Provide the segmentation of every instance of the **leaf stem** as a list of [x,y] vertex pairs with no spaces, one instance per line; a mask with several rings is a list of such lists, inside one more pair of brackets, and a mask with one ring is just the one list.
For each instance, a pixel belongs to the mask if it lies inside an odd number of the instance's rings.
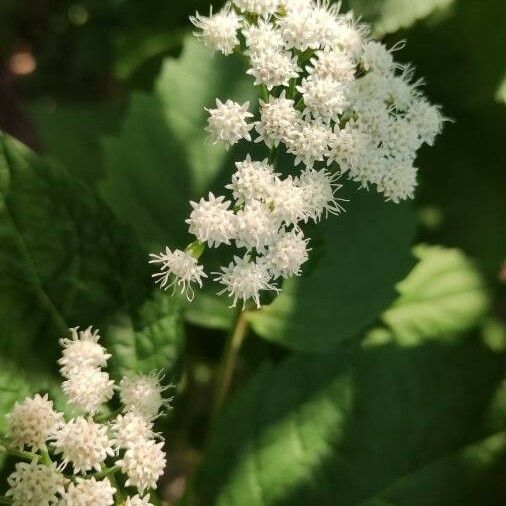
[[218,375],[213,403],[212,415],[214,420],[221,409],[229,391],[231,386],[233,375],[235,370],[240,348],[247,334],[249,325],[246,315],[248,313],[242,309],[238,311],[234,326],[227,340]]

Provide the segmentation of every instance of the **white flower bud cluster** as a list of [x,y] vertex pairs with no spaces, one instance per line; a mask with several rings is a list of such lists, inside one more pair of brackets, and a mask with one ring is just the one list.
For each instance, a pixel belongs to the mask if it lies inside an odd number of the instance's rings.
[[[212,248],[232,244],[245,252],[233,256],[233,261],[214,276],[235,304],[251,300],[259,307],[262,291],[279,291],[278,281],[301,274],[301,267],[308,257],[308,243],[300,227],[310,221],[317,222],[329,214],[338,214],[342,209],[335,192],[340,188],[336,180],[341,174],[367,188],[373,186],[389,201],[396,203],[413,197],[417,182],[415,162],[419,148],[424,144],[432,145],[445,120],[438,107],[429,103],[420,90],[421,81],[414,81],[412,67],[395,63],[394,54],[403,44],[389,48],[371,38],[369,27],[356,21],[351,13],[339,13],[340,3],[327,0],[230,0],[221,12],[205,18],[199,15],[191,18],[207,46],[222,53],[241,52],[249,58],[250,66],[246,73],[252,76],[262,98],[258,105],[258,118],[254,118],[257,108],[218,97],[215,108],[210,109],[207,129],[212,140],[228,148],[242,140],[264,144],[269,156],[266,160],[247,158],[236,163],[237,169],[226,189],[231,190],[232,198],[211,194],[197,202],[191,202],[192,211],[186,223],[197,240],[185,251],[170,251],[152,256],[152,262],[162,266],[154,276],[163,288],[178,286],[192,298],[191,282],[201,286],[206,273],[197,262],[205,245]],[[276,159],[283,159],[283,178],[280,173]]]
[[[9,489],[7,495],[15,506],[24,506],[28,504],[73,506],[77,505],[106,506],[115,504],[116,485],[107,478],[112,471],[124,473],[126,486],[136,488],[139,493],[128,498],[126,504],[147,506],[151,504],[145,492],[155,487],[164,470],[166,462],[163,437],[154,431],[154,422],[162,409],[168,407],[170,400],[162,396],[168,387],[161,384],[159,375],[154,374],[123,377],[116,388],[103,369],[111,356],[100,343],[99,333],[90,327],[82,332],[77,328],[70,329],[70,338],[61,339],[62,355],[59,361],[60,371],[64,378],[62,389],[70,405],[79,410],[80,414],[65,422],[63,414],[55,410],[47,395],[36,395],[16,404],[7,416],[9,438],[13,448],[30,451],[31,463],[18,463],[8,479]],[[112,397],[117,388],[123,413],[107,415],[105,405]]]

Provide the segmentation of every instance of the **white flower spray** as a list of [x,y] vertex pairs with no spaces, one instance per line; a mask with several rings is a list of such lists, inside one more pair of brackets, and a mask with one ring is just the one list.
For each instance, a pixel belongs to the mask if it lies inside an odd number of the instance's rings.
[[[432,145],[445,120],[438,107],[429,103],[420,90],[421,81],[415,81],[413,68],[394,61],[394,54],[403,44],[389,48],[371,37],[369,27],[356,21],[352,13],[339,13],[340,4],[324,0],[232,0],[219,12],[208,17],[197,15],[191,18],[206,46],[225,55],[238,51],[250,60],[248,72],[261,97],[257,106],[236,103],[226,97],[217,98],[215,108],[209,108],[208,130],[212,141],[228,148],[241,141],[264,144],[269,158],[256,160],[249,154],[244,160],[236,160],[236,171],[226,188],[232,197],[211,195],[191,204],[192,210],[187,223],[196,240],[183,252],[168,250],[152,257],[162,268],[154,276],[163,288],[176,285],[192,299],[191,282],[201,285],[205,270],[197,262],[206,247],[231,245],[240,250],[213,278],[224,286],[221,292],[230,296],[233,306],[240,302],[243,308],[249,300],[260,308],[262,291],[280,292],[276,282],[302,273],[302,266],[308,259],[308,242],[301,228],[303,224],[339,214],[343,209],[337,194],[340,188],[337,179],[342,175],[364,188],[374,187],[389,201],[396,203],[413,198],[417,183],[416,155],[422,144]],[[281,154],[285,160],[282,177],[276,162]]]
[[[163,395],[168,387],[161,384],[161,376],[156,374],[124,376],[117,387],[104,369],[111,356],[101,344],[99,332],[90,327],[82,332],[77,328],[70,329],[70,338],[61,339],[62,355],[59,361],[61,374],[64,378],[62,389],[70,406],[76,410],[75,416],[66,421],[63,414],[55,410],[52,402],[47,395],[35,395],[15,404],[11,412],[7,415],[8,439],[6,450],[30,461],[17,463],[7,480],[9,488],[6,495],[14,506],[36,505],[41,506],[61,505],[66,506],[84,505],[95,506],[107,506],[115,504],[129,504],[133,506],[150,506],[148,491],[155,488],[164,471],[166,462],[163,437],[154,431],[155,419],[169,406],[170,400]],[[121,413],[107,411],[104,406],[113,396],[119,389],[119,400],[122,404]],[[122,482],[136,490],[136,495],[128,496],[117,484],[115,476],[118,472],[124,475]]]

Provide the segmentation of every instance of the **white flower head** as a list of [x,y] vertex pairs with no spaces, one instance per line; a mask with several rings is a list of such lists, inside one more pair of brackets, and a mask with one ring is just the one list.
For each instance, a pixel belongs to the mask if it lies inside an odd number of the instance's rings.
[[250,260],[249,254],[242,258],[235,256],[234,261],[230,263],[228,267],[222,267],[220,273],[216,273],[215,280],[226,286],[219,294],[227,293],[233,300],[232,307],[235,307],[239,300],[243,300],[243,308],[249,299],[253,300],[258,308],[260,308],[260,291],[279,291],[271,282],[271,276],[266,267],[262,262]]
[[45,446],[46,441],[51,434],[63,423],[63,414],[56,412],[53,408],[53,402],[49,400],[47,395],[41,396],[37,394],[33,397],[28,397],[20,403],[16,402],[11,412],[7,416],[8,428],[8,432],[14,444],[21,449],[26,446],[33,451],[37,451]]
[[295,155],[295,165],[297,166],[302,162],[309,168],[313,167],[314,163],[318,161],[323,161],[328,154],[329,146],[332,141],[334,135],[332,129],[326,125],[318,121],[301,121],[290,132],[288,137],[285,141],[287,146],[287,152]]
[[275,217],[282,223],[288,226],[293,225],[297,226],[300,221],[306,221],[309,215],[309,209],[302,189],[296,180],[290,176],[282,180],[277,180],[271,189],[269,204]]
[[62,383],[62,389],[68,401],[72,404],[85,412],[93,415],[99,410],[100,406],[112,398],[114,393],[114,381],[110,379],[108,373],[92,367],[83,367],[68,377],[68,379]]
[[299,177],[298,185],[303,191],[303,195],[306,202],[308,215],[316,222],[320,220],[324,214],[326,218],[329,213],[335,215],[339,214],[343,209],[338,200],[335,196],[335,192],[343,186],[336,183],[337,175],[333,175],[325,170],[306,169],[302,171]]
[[349,54],[339,49],[329,49],[327,48],[316,52],[314,57],[310,59],[310,65],[305,68],[310,75],[320,78],[329,78],[339,83],[344,84],[351,83],[354,79],[356,68],[355,64]]
[[384,44],[376,41],[367,41],[362,48],[362,55],[361,60],[363,68],[367,71],[371,71],[381,75],[385,75],[394,71],[396,67],[392,53]]
[[205,108],[209,112],[208,125],[205,129],[209,132],[214,143],[222,142],[231,147],[242,139],[251,140],[250,131],[254,125],[247,122],[248,119],[253,117],[253,114],[248,111],[249,105],[249,101],[242,105],[229,99],[224,104],[216,98],[216,108],[212,109]]
[[193,300],[194,294],[191,284],[196,283],[202,288],[202,279],[207,277],[201,265],[199,265],[197,260],[190,252],[178,250],[171,251],[167,246],[164,252],[160,252],[158,255],[154,254],[150,254],[151,259],[149,263],[160,265],[160,271],[152,275],[157,284],[159,282],[162,289],[167,289],[171,287],[181,287],[181,293],[185,293],[189,301]]
[[133,411],[126,412],[128,413],[118,415],[111,425],[111,429],[113,436],[112,441],[117,450],[122,449],[126,449],[141,440],[146,440],[153,439],[154,435],[153,428],[153,423],[148,420],[143,416]]
[[265,201],[268,197],[270,190],[277,176],[274,172],[274,168],[269,164],[267,160],[261,161],[252,161],[251,156],[249,154],[244,161],[236,163],[237,171],[233,174],[231,183],[225,187],[231,190],[236,203],[240,205],[255,200]]
[[142,440],[128,447],[122,459],[118,460],[116,463],[127,477],[126,486],[135,486],[142,494],[146,490],[156,488],[156,483],[162,475],[164,471],[166,463],[166,458],[163,449],[163,442],[156,443],[152,440],[141,441]]
[[99,344],[100,335],[98,330],[92,330],[91,326],[82,332],[78,327],[70,329],[71,338],[60,339],[60,343],[63,349],[62,356],[58,361],[61,367],[60,372],[65,377],[69,377],[74,371],[78,371],[84,367],[105,367],[108,360],[111,356],[104,347]]
[[124,506],[153,506],[151,502],[150,501],[149,495],[147,495],[143,497],[141,495],[137,494],[136,495],[131,497],[127,497],[126,501]]
[[213,15],[212,6],[209,17],[203,16],[197,12],[195,16],[190,16],[190,22],[202,31],[194,34],[199,37],[202,37],[205,45],[210,48],[226,55],[232,54],[239,41],[237,33],[241,26],[242,22],[240,17],[231,9],[228,4],[218,13]]
[[356,59],[361,53],[364,42],[366,41],[369,34],[369,29],[366,25],[357,23],[354,19],[352,12],[344,15],[339,16],[339,28],[336,32],[335,37],[335,46],[347,52],[352,58]]
[[332,121],[338,121],[339,117],[343,112],[348,103],[345,87],[337,81],[330,78],[309,77],[303,80],[301,85],[296,88],[303,96],[305,107],[305,114],[310,115],[315,119],[320,120],[325,123],[329,123]]
[[242,32],[245,38],[246,45],[250,54],[270,50],[280,50],[283,46],[283,40],[280,31],[267,20],[262,19],[256,24],[250,24],[243,28]]
[[374,184],[379,185],[387,172],[391,161],[384,157],[383,153],[379,150],[376,149],[365,153],[360,164],[352,167],[350,169],[347,173],[348,178],[353,181],[359,182],[362,188],[369,188],[369,184]]
[[58,470],[54,464],[48,465],[39,464],[36,460],[29,463],[18,462],[15,467],[15,471],[10,474],[7,480],[9,488],[5,495],[12,499],[13,506],[49,506],[60,504],[59,499],[64,493],[67,480]]
[[403,163],[395,162],[389,165],[385,174],[378,186],[378,191],[384,195],[387,201],[398,203],[404,200],[411,199],[414,197],[414,192],[417,185],[417,170],[414,166]]
[[108,437],[106,426],[82,417],[79,417],[71,420],[57,431],[52,438],[56,454],[61,452],[63,460],[63,466],[72,463],[75,474],[92,470],[100,471],[101,465],[107,457],[114,454],[111,442]]
[[289,134],[294,127],[300,120],[300,113],[295,109],[293,100],[285,98],[287,97],[284,89],[279,98],[270,95],[268,102],[260,101],[260,121],[255,124],[255,128],[259,135],[255,142],[263,141],[267,146],[272,147],[278,146],[281,141],[285,141],[289,136]]
[[234,234],[234,214],[230,207],[231,203],[225,200],[223,196],[216,197],[210,192],[207,199],[203,198],[198,202],[189,202],[193,209],[189,218],[185,221],[189,226],[189,232],[194,235],[201,243],[207,243],[212,247],[217,247],[221,244],[229,244]]
[[314,33],[314,43],[321,47],[334,47],[339,36],[341,28],[341,24],[338,18],[338,14],[340,7],[340,2],[335,3],[331,3],[330,0],[316,0],[313,8],[311,12],[311,17],[310,26]]
[[168,407],[171,399],[164,399],[162,395],[169,387],[161,384],[159,375],[150,374],[148,375],[126,376],[121,381],[119,385],[120,394],[120,398],[126,412],[131,411],[139,414],[149,421],[153,420],[158,414],[163,407]]
[[406,67],[401,75],[393,75],[388,78],[388,87],[389,99],[393,107],[398,111],[404,112],[408,110],[413,102],[417,100],[420,96],[420,92],[418,88],[423,84],[423,80],[413,81],[413,76],[414,72],[412,68]]
[[251,68],[246,72],[255,78],[255,85],[263,84],[270,90],[277,86],[288,86],[291,79],[296,78],[301,70],[297,63],[297,58],[292,56],[290,52],[276,49],[266,49],[251,54]]
[[445,119],[441,113],[439,106],[431,104],[426,99],[418,99],[412,103],[407,113],[407,117],[418,134],[421,141],[429,145],[433,145],[436,137],[441,133]]
[[357,169],[367,163],[368,159],[368,153],[375,148],[370,137],[352,121],[349,121],[343,129],[335,128],[335,136],[330,145],[330,150],[328,160],[328,165],[337,161],[341,173]]
[[263,259],[269,271],[274,279],[281,277],[286,279],[291,277],[300,275],[302,266],[308,259],[308,239],[305,239],[301,231],[291,230],[293,231],[283,233],[276,242],[271,245],[268,250]]
[[243,209],[239,211],[236,216],[236,243],[238,247],[245,247],[249,250],[254,248],[258,251],[262,251],[277,238],[281,224],[276,214],[271,211],[266,204],[257,200],[252,200],[247,202]]
[[93,477],[88,479],[78,478],[75,483],[70,483],[66,492],[63,497],[62,506],[112,506],[114,503],[114,496],[116,489],[111,485],[110,481],[106,478],[102,480],[97,480]]
[[415,160],[417,152],[422,143],[418,135],[418,131],[414,125],[408,120],[402,117],[395,117],[390,119],[388,127],[385,131],[381,140],[382,144],[382,149],[386,156],[390,158],[394,158],[409,164]]
[[235,5],[242,11],[263,16],[269,16],[275,13],[279,7],[280,3],[280,0],[233,0]]
[[[277,23],[281,31],[286,49],[296,49],[302,51],[309,49],[317,49],[320,45],[317,39],[318,35],[318,28],[312,15],[313,11],[313,5],[309,2],[298,2],[297,8],[288,8],[285,14],[277,18]],[[286,2],[290,5],[290,0]]]

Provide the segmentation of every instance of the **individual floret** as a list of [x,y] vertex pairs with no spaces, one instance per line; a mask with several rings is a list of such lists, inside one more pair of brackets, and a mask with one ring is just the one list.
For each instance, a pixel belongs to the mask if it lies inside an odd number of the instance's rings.
[[64,495],[67,480],[57,469],[55,464],[47,465],[40,464],[36,460],[29,463],[20,462],[15,465],[15,471],[11,473],[7,479],[9,488],[6,493],[6,497],[11,498],[13,506],[51,506],[59,504],[60,496]]
[[355,64],[349,54],[340,49],[327,49],[316,52],[314,57],[310,59],[310,65],[307,66],[306,69],[310,75],[320,78],[329,78],[339,83],[344,84],[350,83],[354,80],[356,69]]
[[7,416],[8,428],[8,432],[14,444],[21,449],[27,447],[35,452],[44,447],[48,438],[63,422],[63,415],[53,409],[53,403],[46,394],[43,397],[38,394],[33,397],[28,397],[20,403],[16,402],[11,412]]
[[234,214],[230,207],[230,202],[225,200],[223,196],[216,197],[210,192],[207,200],[203,198],[198,202],[189,202],[193,209],[189,218],[185,221],[189,226],[189,232],[194,235],[202,243],[207,243],[212,247],[217,247],[221,244],[229,244],[235,233],[234,224]]
[[289,232],[284,232],[275,243],[270,246],[263,259],[267,268],[274,279],[281,277],[286,279],[291,277],[300,275],[302,266],[308,259],[308,244],[309,240],[304,238],[303,232],[294,230]]
[[64,467],[71,462],[75,474],[92,470],[100,471],[101,465],[107,457],[114,454],[111,442],[107,435],[107,427],[82,417],[79,417],[71,420],[57,431],[53,437],[53,444],[56,453],[61,453]]
[[235,5],[242,11],[263,16],[269,16],[275,13],[279,7],[280,3],[280,0],[233,0]]
[[238,211],[236,218],[236,243],[238,247],[244,247],[250,250],[254,248],[258,251],[262,251],[276,240],[280,229],[281,223],[276,214],[269,209],[266,204],[257,200],[253,200],[246,203],[243,210]]
[[148,420],[143,416],[133,411],[126,412],[128,413],[118,415],[111,425],[112,441],[117,450],[126,449],[133,445],[140,440],[146,440],[153,439],[155,435],[153,431],[153,423]]
[[74,371],[78,371],[84,367],[105,367],[108,360],[111,356],[104,347],[99,344],[100,335],[98,330],[92,330],[91,326],[82,332],[78,327],[70,329],[71,338],[60,339],[60,343],[63,349],[62,356],[58,361],[61,367],[60,371],[63,376],[68,378]]
[[269,91],[278,86],[288,86],[291,79],[297,78],[298,74],[301,70],[297,63],[297,58],[292,56],[290,52],[271,48],[256,52],[251,54],[251,67],[246,73],[252,75],[255,79],[254,85],[264,84]]
[[252,161],[251,156],[247,155],[246,159],[242,162],[236,162],[237,171],[233,174],[231,183],[225,187],[232,191],[233,197],[239,206],[256,199],[265,202],[277,177],[273,167],[269,164],[267,160],[261,161]]
[[380,183],[378,185],[378,191],[384,195],[387,201],[398,203],[404,200],[413,198],[415,189],[417,184],[417,169],[413,166],[408,164],[397,162],[389,166],[387,171]]
[[246,45],[250,54],[269,50],[281,50],[283,46],[283,40],[280,31],[268,21],[264,20],[260,20],[257,24],[250,24],[243,28],[242,32],[245,38]]
[[249,255],[246,255],[242,258],[235,256],[234,261],[230,263],[228,267],[221,267],[222,272],[216,274],[215,280],[224,285],[225,287],[219,294],[227,293],[233,300],[232,307],[236,306],[238,301],[243,300],[243,309],[247,301],[251,298],[260,309],[260,293],[263,291],[279,291],[271,282],[271,276],[266,266],[261,262],[251,260]]
[[93,477],[87,479],[77,478],[75,483],[71,482],[68,487],[67,491],[63,497],[62,506],[112,506],[114,503],[114,496],[116,489],[111,485],[110,481],[106,478],[102,480],[97,480]]
[[214,143],[222,142],[228,146],[232,146],[242,139],[246,139],[247,141],[251,141],[250,131],[254,125],[247,122],[253,115],[248,110],[249,106],[249,102],[241,104],[228,99],[224,104],[218,99],[216,99],[216,108],[212,109],[205,108],[209,112],[208,125],[206,129],[209,132]]
[[288,226],[293,225],[297,226],[300,221],[306,221],[309,216],[309,210],[302,188],[298,185],[298,181],[290,176],[282,180],[276,180],[275,184],[272,186],[269,198],[269,204],[275,217],[282,223]]
[[299,165],[302,161],[308,168],[312,168],[315,162],[322,161],[328,156],[329,146],[332,141],[334,135],[332,130],[326,125],[318,121],[307,121],[303,122],[299,122],[290,132],[288,137],[285,141],[288,153],[295,155],[295,166]]
[[157,443],[154,441],[151,440],[147,441],[139,441],[127,449],[122,459],[118,460],[116,464],[127,477],[126,486],[132,486],[137,488],[141,494],[146,490],[156,488],[156,484],[158,480],[163,474],[166,463],[166,458],[163,449],[163,442]]
[[170,387],[161,384],[159,375],[151,374],[149,375],[127,376],[122,379],[119,385],[120,398],[125,408],[125,412],[132,411],[139,414],[149,421],[153,420],[159,413],[162,408],[169,406],[170,399],[164,399],[161,394]]
[[108,373],[101,371],[97,368],[88,367],[84,367],[70,376],[67,380],[62,383],[62,389],[68,400],[72,404],[87,413],[93,415],[99,410],[100,406],[112,398],[114,393],[114,381],[110,379]]
[[195,33],[195,35],[202,38],[206,46],[227,55],[232,54],[239,41],[237,33],[241,26],[242,22],[240,17],[227,5],[223,10],[214,15],[211,7],[209,17],[203,16],[198,13],[194,16],[190,16],[190,21],[198,28],[203,31]]
[[296,110],[294,101],[286,98],[286,91],[284,90],[278,98],[271,95],[266,103],[260,99],[260,121],[255,124],[255,128],[259,135],[255,142],[263,141],[268,147],[277,147],[280,142],[286,142],[289,137],[290,133],[301,120],[299,111]]
[[345,87],[341,84],[331,78],[311,77],[302,81],[301,85],[297,87],[298,91],[302,94],[305,106],[305,112],[307,116],[311,116],[316,119],[328,124],[332,121],[338,121],[340,115],[341,115],[348,104],[348,100]]
[[325,170],[306,169],[302,171],[298,181],[298,186],[302,189],[307,208],[307,213],[312,220],[316,222],[320,220],[324,214],[327,218],[329,214],[337,215],[344,210],[334,193],[343,186],[336,183],[338,176],[331,174]]
[[160,265],[160,271],[152,275],[156,283],[160,283],[161,288],[166,290],[171,287],[180,287],[181,293],[185,293],[189,301],[194,299],[194,294],[191,284],[195,283],[202,288],[202,279],[207,277],[201,265],[199,265],[197,260],[190,252],[177,250],[171,251],[167,246],[165,251],[158,254],[150,254],[151,259],[150,263]]
[[151,502],[150,503],[149,495],[147,495],[143,497],[138,494],[132,497],[127,497],[126,501],[124,506],[153,506]]

